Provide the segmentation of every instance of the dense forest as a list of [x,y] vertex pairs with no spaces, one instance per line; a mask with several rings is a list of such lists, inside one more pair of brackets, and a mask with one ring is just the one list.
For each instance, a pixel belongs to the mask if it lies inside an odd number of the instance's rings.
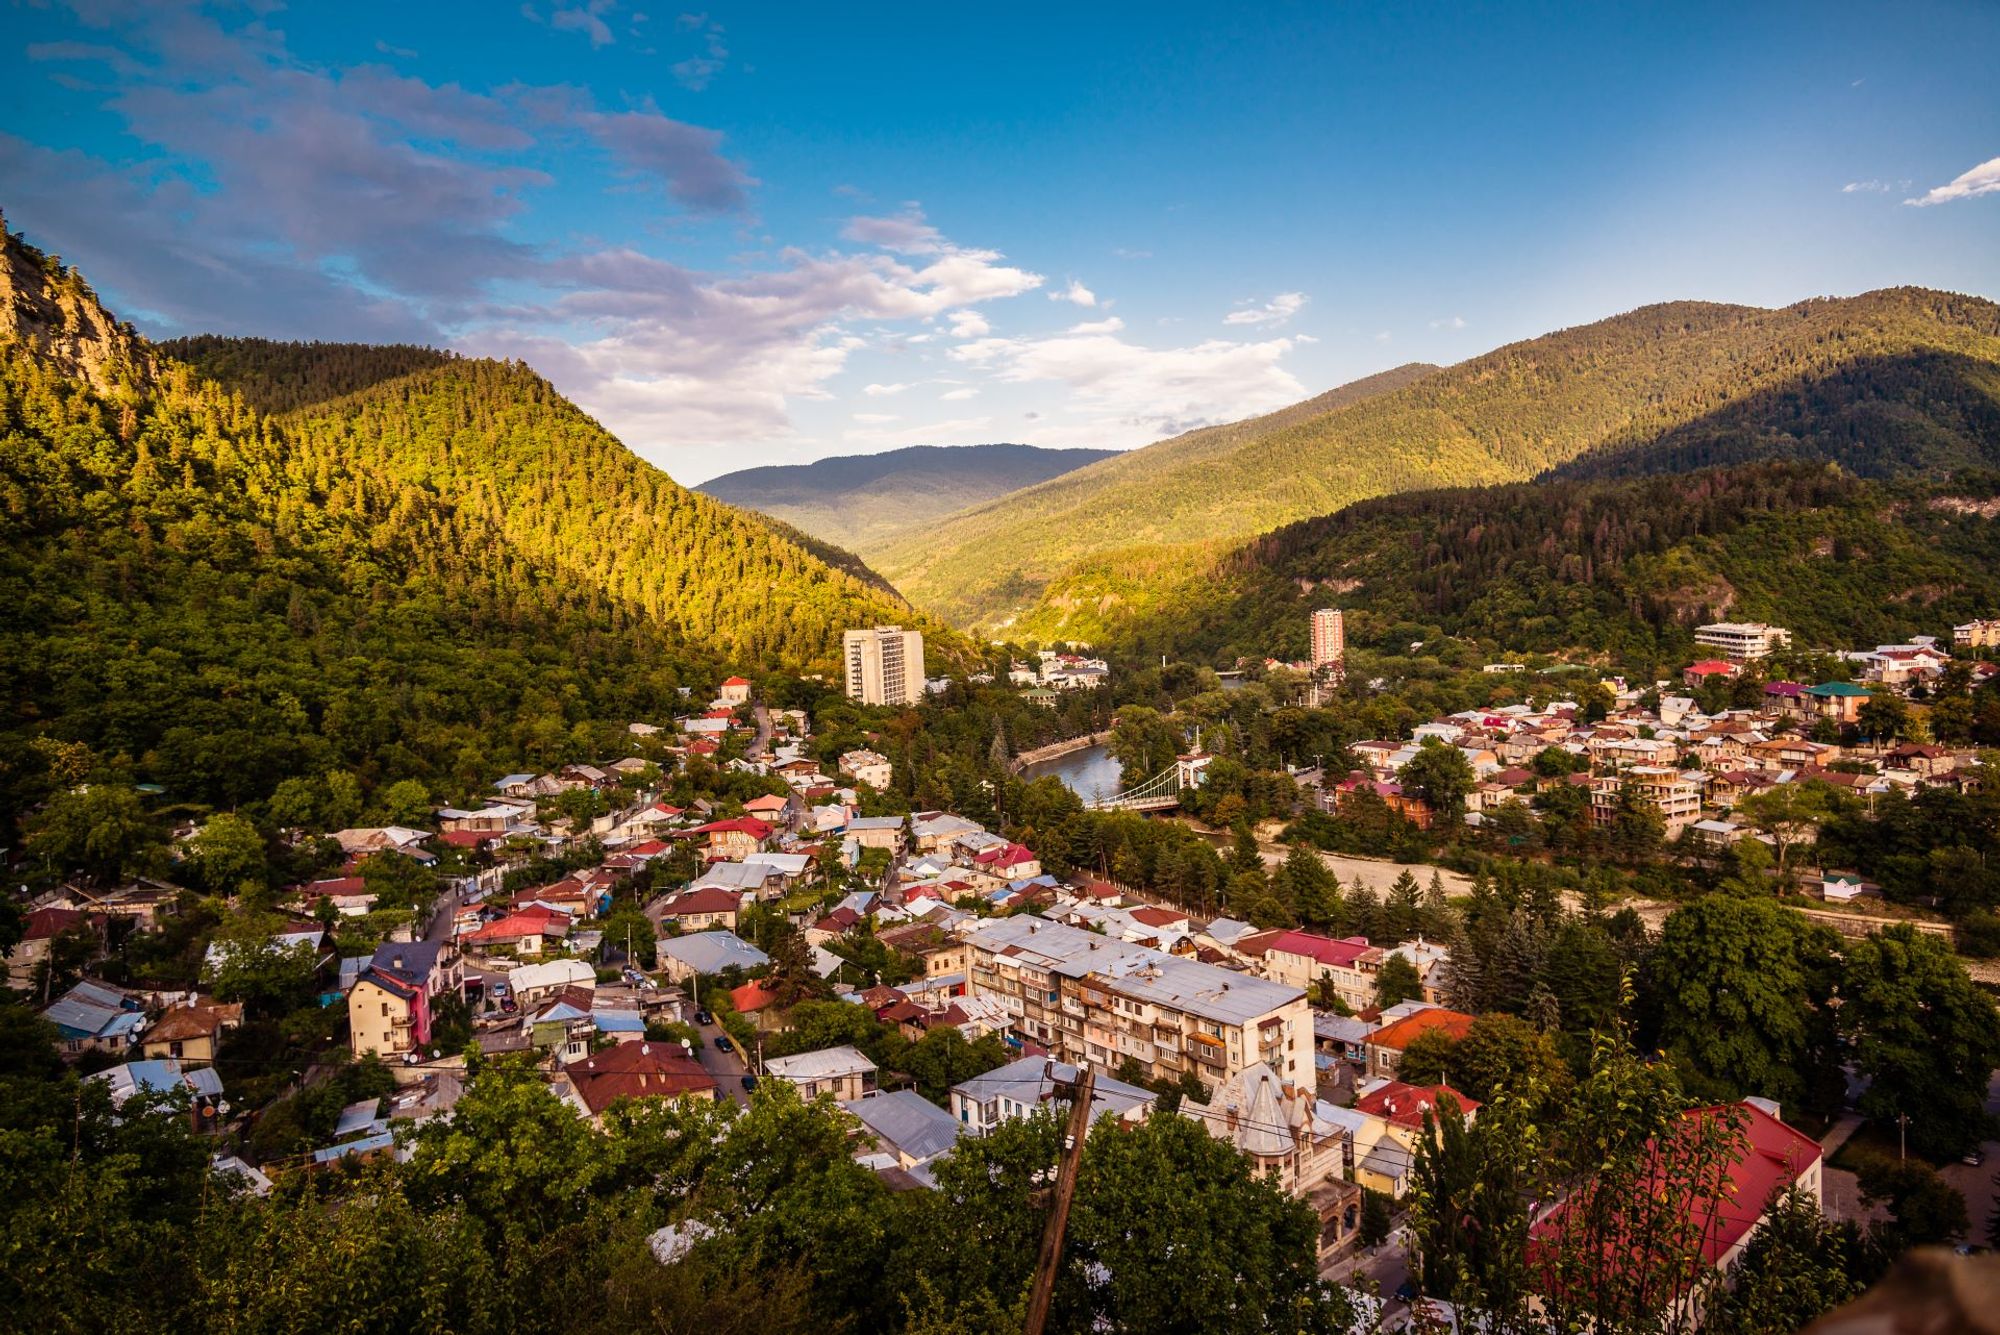
[[0,823],[62,785],[90,778],[160,783],[173,801],[230,807],[268,795],[282,779],[344,769],[369,786],[416,778],[438,793],[469,790],[509,767],[567,759],[629,721],[683,709],[677,687],[705,689],[734,666],[830,667],[843,626],[914,618],[907,606],[735,510],[687,491],[634,456],[525,367],[412,350],[208,340],[179,345],[231,382],[212,381],[125,335],[72,270],[9,236],[4,267],[14,322],[0,328],[0,592],[10,611],[0,744]]
[[1693,626],[1723,616],[1786,624],[1806,643],[1823,647],[1868,647],[1923,632],[1948,638],[1953,625],[2000,608],[2000,474],[1978,471],[1944,482],[1866,481],[1829,465],[1782,461],[1627,480],[1569,480],[1418,492],[1369,501],[1268,534],[1221,559],[1212,585],[1134,625],[1132,648],[1153,651],[1169,646],[1215,657],[1305,656],[1308,609],[1329,604],[1345,608],[1350,643],[1401,653],[1411,641],[1456,635],[1495,655],[1576,653],[1647,671],[1691,652]]
[[973,510],[876,558],[877,567],[916,602],[965,624],[993,624],[1012,616],[1014,635],[1113,641],[1130,620],[1185,596],[1209,578],[1211,562],[1255,534],[1384,493],[1517,482],[1583,458],[1579,468],[1651,471],[1774,456],[1832,459],[1863,475],[1935,474],[2000,462],[2000,307],[1979,299],[1907,287],[1774,309],[1672,302],[1516,344],[1400,385],[1392,379],[1309,416],[1281,414],[1245,423],[1219,447],[1188,450],[1181,439],[1139,450]]

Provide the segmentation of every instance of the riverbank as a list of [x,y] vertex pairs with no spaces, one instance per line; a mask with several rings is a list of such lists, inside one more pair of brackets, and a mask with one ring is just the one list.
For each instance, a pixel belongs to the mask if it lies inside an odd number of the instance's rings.
[[1031,766],[1105,744],[1112,734],[1109,730],[1068,739],[1022,752],[1012,759],[1011,769],[1017,776]]

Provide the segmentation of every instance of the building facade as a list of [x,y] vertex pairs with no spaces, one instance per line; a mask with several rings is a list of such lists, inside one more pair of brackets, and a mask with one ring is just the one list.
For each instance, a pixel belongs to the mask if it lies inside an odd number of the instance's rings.
[[1718,650],[1731,659],[1740,661],[1760,659],[1780,648],[1790,645],[1791,633],[1786,629],[1761,623],[1733,623],[1723,622],[1698,627],[1694,637],[1697,644]]
[[1986,648],[2000,646],[2000,618],[1978,619],[1954,627],[1953,641],[1956,648]]
[[1131,1058],[1151,1077],[1171,1080],[1190,1071],[1212,1086],[1261,1061],[1287,1081],[1309,1081],[1313,1068],[1311,1015],[1303,989],[1170,955],[1084,930],[1024,915],[978,922],[967,929],[969,996],[992,998],[1009,1017],[1009,1031],[1017,1038],[1047,1047],[1056,1059],[1112,1071]]
[[1311,665],[1316,668],[1341,665],[1344,660],[1344,614],[1339,608],[1321,608],[1311,614]]
[[890,625],[844,632],[845,695],[865,705],[898,705],[919,703],[923,697],[925,673],[922,633]]

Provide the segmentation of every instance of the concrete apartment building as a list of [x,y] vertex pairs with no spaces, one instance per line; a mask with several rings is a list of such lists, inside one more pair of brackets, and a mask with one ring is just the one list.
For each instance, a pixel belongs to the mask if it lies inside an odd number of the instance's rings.
[[1702,790],[1700,782],[1669,766],[1635,765],[1621,771],[1619,776],[1592,780],[1591,817],[1599,827],[1609,827],[1615,820],[1620,803],[1621,789],[1629,786],[1635,794],[1658,809],[1664,821],[1666,838],[1675,838],[1690,825],[1702,818]]
[[1311,665],[1316,668],[1340,665],[1344,659],[1344,614],[1339,608],[1324,608],[1313,611],[1310,618],[1311,641]]
[[967,926],[969,995],[992,998],[1008,1015],[1010,1027],[1018,1036],[1047,1046],[1058,1060],[1087,1063],[1108,1073],[1130,1057],[1151,1077],[1171,1079],[1190,1069],[1212,1086],[1261,1061],[1286,1080],[1309,1080],[1313,1069],[1311,1015],[1303,989],[1177,957],[1029,915],[983,921]]
[[844,632],[843,653],[845,668],[845,692],[848,698],[867,705],[917,704],[923,698],[925,673],[922,633],[890,625]]
[[1760,659],[1791,643],[1791,633],[1786,629],[1761,623],[1724,623],[1706,624],[1697,628],[1694,638],[1698,645],[1718,650],[1730,659],[1740,661]]
[[1261,973],[1270,980],[1308,990],[1317,985],[1329,985],[1345,1004],[1357,1011],[1374,1004],[1376,978],[1386,953],[1361,938],[1336,939],[1297,930],[1283,930],[1258,936],[1256,945],[1261,948]]

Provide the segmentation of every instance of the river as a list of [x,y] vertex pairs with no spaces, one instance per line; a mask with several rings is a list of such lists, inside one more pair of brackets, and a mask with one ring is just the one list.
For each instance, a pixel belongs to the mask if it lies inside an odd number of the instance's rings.
[[1110,756],[1106,747],[1100,744],[1077,750],[1062,756],[1028,765],[1023,772],[1024,777],[1030,779],[1054,776],[1086,801],[1116,795],[1120,790],[1122,778],[1120,764]]

